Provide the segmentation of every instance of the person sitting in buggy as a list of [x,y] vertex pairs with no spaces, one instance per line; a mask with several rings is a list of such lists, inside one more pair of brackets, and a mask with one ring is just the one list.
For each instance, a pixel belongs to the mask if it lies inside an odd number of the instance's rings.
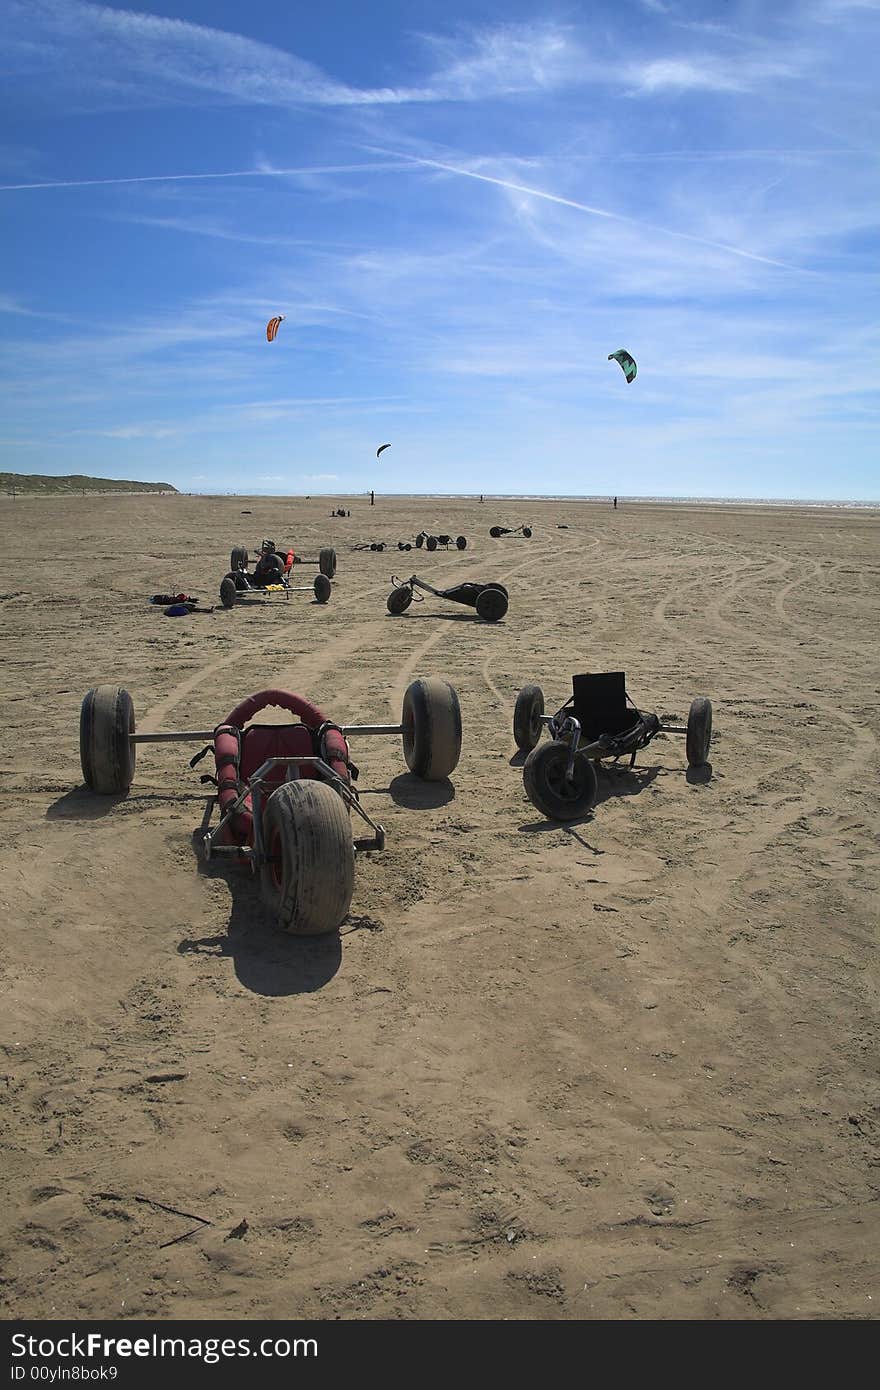
[[254,570],[249,577],[250,587],[264,587],[282,582],[283,578],[289,571],[293,563],[293,553],[289,551],[286,557],[277,552],[275,542],[268,539],[261,541],[260,552]]

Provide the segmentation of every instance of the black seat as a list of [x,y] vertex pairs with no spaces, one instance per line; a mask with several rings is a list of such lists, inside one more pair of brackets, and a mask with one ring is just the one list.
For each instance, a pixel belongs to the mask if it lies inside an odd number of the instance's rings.
[[573,677],[573,704],[570,711],[580,724],[583,738],[594,741],[603,734],[618,735],[631,728],[640,718],[639,712],[627,703],[624,672],[609,672],[594,674],[580,674]]

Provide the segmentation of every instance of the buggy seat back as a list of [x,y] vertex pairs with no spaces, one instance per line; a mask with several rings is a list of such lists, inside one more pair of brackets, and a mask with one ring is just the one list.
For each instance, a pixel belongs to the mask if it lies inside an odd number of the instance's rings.
[[[314,704],[290,692],[271,689],[256,693],[240,703],[214,732],[214,751],[221,817],[240,794],[247,782],[265,761],[273,757],[320,757],[348,784],[351,780],[348,745],[343,735]],[[249,794],[226,828],[229,840],[242,844],[253,840],[252,794]],[[270,706],[277,706],[293,713],[301,722],[289,724],[265,725],[249,723],[257,713]],[[267,796],[286,779],[289,765],[280,764],[266,774],[265,789]],[[295,765],[294,776],[313,777],[322,775],[313,765]]]
[[637,723],[640,717],[639,712],[627,703],[624,671],[574,675],[573,680],[573,703],[571,712],[580,724],[583,737],[589,741],[597,740],[602,734],[619,735]]

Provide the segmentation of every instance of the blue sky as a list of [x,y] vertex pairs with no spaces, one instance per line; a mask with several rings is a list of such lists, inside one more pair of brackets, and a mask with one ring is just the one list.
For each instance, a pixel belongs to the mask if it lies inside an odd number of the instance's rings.
[[[595,0],[594,4],[331,0],[321,6],[263,0],[153,0],[148,9],[53,0],[0,0],[4,39],[0,110],[0,234],[1,468],[168,481],[184,491],[299,493],[378,491],[543,493],[880,499],[878,448],[880,125],[880,0]],[[639,375],[631,386],[607,355],[624,346],[638,359]],[[287,315],[274,344],[266,343],[265,323],[275,312]]]

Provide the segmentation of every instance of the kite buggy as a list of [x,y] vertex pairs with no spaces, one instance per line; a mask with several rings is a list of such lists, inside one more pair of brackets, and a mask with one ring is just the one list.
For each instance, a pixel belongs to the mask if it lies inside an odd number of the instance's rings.
[[[255,593],[261,596],[283,596],[286,600],[293,592],[312,592],[317,603],[324,604],[330,599],[332,588],[330,578],[323,570],[317,574],[311,585],[291,585],[289,575],[295,560],[293,550],[283,555],[275,550],[275,541],[265,540],[261,543],[260,554],[253,571],[247,570],[248,552],[241,547],[232,550],[232,567],[220,584],[220,601],[225,608],[231,608],[242,598]],[[334,573],[336,565],[335,551],[330,551]]]
[[496,539],[505,536],[521,536],[530,539],[533,533],[531,527],[527,525],[523,525],[513,528],[509,528],[496,525],[489,529],[489,536]]
[[[248,865],[259,879],[263,902],[287,933],[306,936],[336,931],[348,913],[353,895],[355,851],[383,850],[386,832],[362,807],[353,784],[359,774],[350,759],[349,735],[402,735],[404,761],[412,774],[425,781],[440,781],[452,774],[459,760],[462,735],[460,706],[455,688],[437,677],[414,680],[405,691],[399,725],[339,726],[309,700],[287,691],[267,688],[244,699],[212,730],[137,734],[132,698],[125,688],[108,684],[91,688],[82,703],[80,721],[81,768],[87,787],[102,795],[125,795],[133,783],[137,745],[150,742],[199,742],[207,745],[189,762],[191,767],[213,752],[215,774],[200,778],[217,789],[209,795],[202,824],[201,851],[205,860],[223,856]],[[251,722],[271,705],[291,713],[293,723],[265,724]],[[353,839],[350,818],[354,811],[371,833]],[[219,810],[219,823],[209,829],[215,809]]]
[[475,608],[477,615],[486,622],[497,622],[505,616],[509,605],[509,598],[507,588],[501,584],[465,582],[443,590],[437,589],[415,574],[404,581],[392,575],[393,589],[387,600],[388,613],[398,616],[407,610],[415,598],[422,602],[421,595],[414,594],[416,589],[426,592],[443,599]]
[[[603,759],[617,760],[628,755],[630,768],[635,764],[636,754],[661,732],[686,736],[686,758],[690,767],[701,767],[707,762],[712,730],[712,705],[705,696],[692,700],[686,726],[662,720],[656,713],[644,713],[633,705],[626,693],[624,672],[574,675],[572,695],[552,717],[544,714],[544,692],[536,685],[523,686],[516,700],[513,723],[514,738],[520,750],[529,754],[522,768],[526,793],[537,809],[552,820],[573,820],[592,810],[598,791],[596,764]],[[552,741],[538,745],[542,728],[546,724]]]

